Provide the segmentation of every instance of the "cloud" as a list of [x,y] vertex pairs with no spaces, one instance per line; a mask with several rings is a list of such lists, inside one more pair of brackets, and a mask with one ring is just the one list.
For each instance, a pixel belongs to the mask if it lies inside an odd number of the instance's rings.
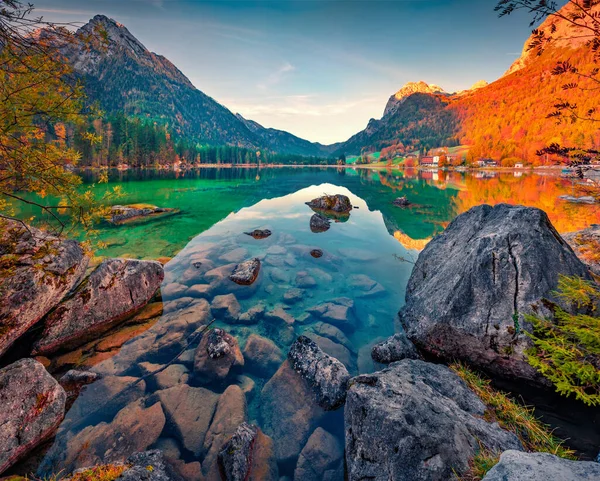
[[279,84],[288,73],[297,69],[289,62],[286,62],[276,70],[269,75],[265,80],[257,85],[258,88],[264,90],[275,85]]
[[320,96],[314,95],[289,95],[287,96],[276,96],[252,99],[228,99],[223,102],[232,110],[240,113],[247,118],[264,114],[268,114],[274,117],[293,117],[297,116],[308,117],[330,117],[352,112],[355,108],[364,104],[368,104],[379,101],[379,98],[373,96],[339,100],[331,102],[324,102]]
[[66,9],[54,8],[35,8],[34,14],[40,13],[44,14],[45,13],[55,14],[70,15],[94,15],[97,13],[93,11],[79,10]]

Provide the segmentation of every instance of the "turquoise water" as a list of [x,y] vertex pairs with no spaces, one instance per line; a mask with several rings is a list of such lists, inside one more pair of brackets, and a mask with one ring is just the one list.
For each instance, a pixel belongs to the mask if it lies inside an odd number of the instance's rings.
[[[209,307],[216,297],[234,293],[242,314],[260,305],[268,312],[284,312],[291,323],[267,321],[265,317],[247,326],[218,317],[212,327],[221,327],[235,337],[242,350],[253,333],[270,340],[286,355],[292,342],[302,333],[311,336],[326,351],[344,363],[352,375],[377,370],[370,357],[370,346],[398,330],[397,313],[402,306],[407,282],[420,249],[458,213],[477,203],[511,200],[532,205],[544,204],[560,231],[566,218],[574,229],[599,217],[595,209],[567,206],[553,198],[571,188],[569,180],[549,177],[504,175],[485,179],[459,174],[441,178],[415,173],[341,169],[212,170],[189,173],[177,179],[174,173],[123,172],[108,185],[95,187],[100,192],[119,181],[127,194],[119,203],[148,203],[181,210],[178,215],[117,227],[106,225],[99,229],[100,238],[109,245],[97,254],[146,258],[173,257],[165,266],[165,279],[161,288],[164,311],[150,327],[90,367],[104,378],[85,389],[69,411],[39,473],[49,473],[108,461],[123,460],[130,451],[171,445],[179,462],[191,466],[200,461],[204,475],[209,475],[213,458],[209,449],[196,439],[196,446],[182,431],[181,425],[199,426],[199,406],[207,406],[231,384],[240,385],[246,392],[247,420],[263,428],[279,447],[293,442],[278,430],[278,424],[299,423],[295,433],[306,430],[294,455],[279,459],[280,474],[293,476],[300,449],[317,426],[327,429],[343,447],[343,410],[312,418],[303,411],[288,418],[263,408],[273,401],[273,392],[266,386],[273,373],[259,373],[247,365],[233,367],[225,379],[208,381],[194,372],[193,355],[199,341],[194,334],[213,318]],[[355,207],[346,222],[333,222],[327,232],[313,234],[308,225],[313,212],[305,203],[324,194],[345,194]],[[166,388],[151,377],[115,397],[117,386],[131,385],[147,373],[171,362],[182,375],[169,381],[173,387],[190,386],[197,397],[181,401],[173,415],[164,399]],[[239,286],[226,279],[236,263],[257,256],[262,262],[258,280],[250,287]],[[319,316],[311,309],[325,303],[351,303],[346,323]],[[143,413],[132,427],[125,418],[130,409],[157,409],[158,402],[165,417],[146,419]],[[243,233],[256,229],[269,229],[274,234],[259,241]],[[392,205],[393,199],[405,194],[414,205],[406,210]],[[284,383],[277,403],[288,403],[290,391]],[[286,302],[285,295],[293,290],[297,296],[296,303]],[[325,255],[317,259],[309,255],[312,249],[321,249]],[[310,407],[314,402],[308,395],[300,404]],[[332,479],[343,479],[338,472]],[[532,186],[539,189],[532,196]]]

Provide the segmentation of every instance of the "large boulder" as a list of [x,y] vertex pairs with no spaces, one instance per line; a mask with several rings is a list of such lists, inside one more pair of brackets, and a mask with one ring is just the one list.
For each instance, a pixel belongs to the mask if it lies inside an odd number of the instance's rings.
[[561,458],[548,453],[529,453],[510,450],[502,453],[500,460],[486,475],[481,481],[594,481],[600,480],[600,463],[596,462],[573,461]]
[[278,470],[273,451],[273,441],[256,426],[242,423],[236,430],[233,435],[223,446],[218,455],[219,467],[225,481],[275,481],[279,479]]
[[291,368],[289,361],[285,361],[276,373],[265,385],[261,393],[261,402],[259,406],[264,432],[273,439],[276,457],[279,463],[286,465],[293,463],[301,451],[310,435],[318,425],[324,414],[324,410],[317,404],[310,386],[306,380]]
[[401,319],[408,337],[423,351],[443,359],[461,359],[499,376],[545,384],[545,380],[528,364],[524,352],[531,342],[524,331],[531,329],[524,319],[524,314],[533,313],[546,314],[543,299],[559,302],[553,295],[560,274],[590,279],[588,271],[551,224],[546,214],[539,209],[502,204],[494,207],[483,205],[474,208],[456,218],[443,233],[432,240],[420,254],[407,287],[406,304],[401,313]]
[[314,391],[318,403],[324,410],[334,410],[342,406],[346,398],[347,384],[350,376],[345,366],[338,360],[327,354],[312,340],[305,336],[300,336],[291,347],[288,354],[288,358],[294,370],[305,379]]
[[95,337],[121,322],[146,305],[159,288],[164,276],[162,264],[154,261],[144,261],[129,259],[108,259],[95,269],[89,277],[72,296],[60,304],[46,319],[45,328],[40,340],[34,345],[34,354],[45,354],[54,352],[62,348],[75,347]]
[[61,240],[37,229],[12,221],[0,219],[0,296],[3,300],[0,304],[0,358],[11,345],[32,326],[41,320],[81,279],[85,272],[89,260],[78,242],[70,240]]
[[483,419],[486,407],[455,373],[445,366],[407,359],[390,365],[387,369],[371,374],[359,376],[350,380],[345,409],[346,461],[349,480],[369,479],[379,481],[393,479],[399,481],[445,481],[453,478],[455,473],[461,474],[469,469],[469,462],[482,447],[493,453],[499,453],[507,449],[522,449],[521,443],[515,435],[501,429],[497,423],[489,423]]
[[0,474],[17,461],[25,456],[34,448],[52,436],[62,420],[64,416],[66,397],[65,391],[52,376],[48,373],[42,364],[32,359],[22,359],[0,370],[0,432]]

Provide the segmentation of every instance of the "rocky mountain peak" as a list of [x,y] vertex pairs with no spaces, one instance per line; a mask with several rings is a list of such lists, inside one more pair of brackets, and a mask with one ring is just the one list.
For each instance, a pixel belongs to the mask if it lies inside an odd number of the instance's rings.
[[129,31],[124,25],[104,15],[95,15],[88,23],[79,29],[79,32],[83,34],[92,34],[106,36],[109,50],[118,47],[128,50],[138,57],[147,55],[150,53],[142,43],[133,35]]
[[384,117],[397,110],[398,106],[402,104],[406,98],[416,93],[433,94],[446,94],[443,88],[437,85],[433,84],[430,85],[423,81],[419,81],[417,82],[409,82],[406,84],[392,96],[390,98],[384,111]]

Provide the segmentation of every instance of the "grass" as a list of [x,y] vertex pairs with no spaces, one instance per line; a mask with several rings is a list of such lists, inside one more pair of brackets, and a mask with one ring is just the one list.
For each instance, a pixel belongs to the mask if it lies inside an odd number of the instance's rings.
[[[550,428],[535,417],[533,409],[522,405],[514,401],[506,394],[491,387],[489,380],[474,372],[461,363],[454,363],[450,367],[484,403],[487,408],[484,418],[490,422],[497,422],[502,428],[515,434],[521,441],[526,451],[533,452],[546,452],[567,459],[576,459],[574,451],[564,446],[562,440],[554,436]],[[479,480],[499,461],[499,454],[493,453],[481,446],[479,451],[471,461],[470,471],[457,478],[462,481],[474,481]]]
[[82,470],[69,476],[63,475],[62,471],[58,473],[47,476],[43,478],[33,478],[18,476],[13,476],[6,481],[114,481],[130,466],[122,464],[107,464],[105,465],[100,465],[85,469]]

